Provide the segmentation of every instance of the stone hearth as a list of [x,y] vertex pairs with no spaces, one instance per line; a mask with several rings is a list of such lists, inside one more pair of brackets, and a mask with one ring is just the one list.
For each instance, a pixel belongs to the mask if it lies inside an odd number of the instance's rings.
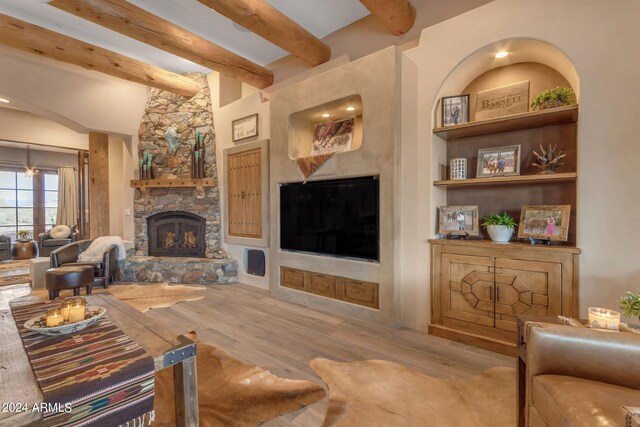
[[[237,278],[237,261],[229,259],[221,243],[221,234],[219,192],[217,187],[208,187],[198,191],[194,187],[178,188],[149,188],[135,190],[134,202],[135,250],[124,262],[121,271],[123,281],[136,281],[210,284],[235,282]],[[139,131],[138,155],[142,159],[144,152],[153,156],[154,177],[160,179],[191,178],[191,144],[194,140],[196,129],[204,136],[205,177],[217,178],[215,150],[215,135],[209,88],[204,74],[193,73],[186,75],[201,84],[201,91],[190,99],[158,89],[151,90]],[[149,256],[149,240],[147,220],[153,215],[173,212],[182,211],[194,214],[204,219],[204,250],[191,257]],[[175,134],[171,148],[165,137],[169,133]]]

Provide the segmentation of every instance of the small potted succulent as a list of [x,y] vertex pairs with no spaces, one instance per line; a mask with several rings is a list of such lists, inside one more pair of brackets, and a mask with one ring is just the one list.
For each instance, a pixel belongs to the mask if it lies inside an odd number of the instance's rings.
[[503,215],[493,214],[484,218],[483,221],[482,226],[487,229],[489,235],[492,241],[499,243],[508,243],[513,235],[514,230],[517,225],[516,220],[505,212]]
[[531,106],[534,110],[538,109],[540,110],[559,107],[572,104],[575,98],[575,94],[572,88],[568,87],[557,87],[554,89],[547,89],[532,99]]
[[618,299],[619,307],[624,311],[624,315],[630,317],[638,317],[640,320],[640,293],[634,294],[633,292],[627,291],[622,297]]
[[30,232],[26,230],[21,230],[17,232],[18,240],[21,242],[28,242],[30,241],[29,234],[30,236]]

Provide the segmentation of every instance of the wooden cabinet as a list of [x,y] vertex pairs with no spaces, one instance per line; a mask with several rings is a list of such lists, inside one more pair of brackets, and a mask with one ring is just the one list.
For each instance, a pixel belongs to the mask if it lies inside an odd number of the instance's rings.
[[429,333],[458,340],[508,354],[514,354],[516,341],[516,315],[551,316],[561,315],[576,317],[578,308],[577,275],[579,249],[573,247],[555,246],[533,246],[521,243],[499,244],[486,241],[471,241],[431,240],[432,263],[431,267],[432,315]]
[[281,286],[351,303],[377,309],[379,308],[379,285],[376,283],[360,281],[352,279],[328,275],[285,267],[281,267]]
[[229,236],[256,238],[262,238],[262,156],[260,148],[229,154],[227,158],[227,186],[228,220],[229,224],[228,229]]

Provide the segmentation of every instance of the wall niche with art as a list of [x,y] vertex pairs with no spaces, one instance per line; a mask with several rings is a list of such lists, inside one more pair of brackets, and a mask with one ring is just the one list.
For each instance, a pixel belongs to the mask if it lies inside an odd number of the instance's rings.
[[[431,311],[430,334],[457,340],[507,354],[515,354],[518,315],[554,317],[560,315],[575,317],[578,313],[578,258],[581,251],[576,246],[577,129],[579,89],[577,72],[569,60],[557,48],[537,40],[514,39],[497,42],[478,50],[455,67],[440,88],[438,101],[433,108],[432,154],[433,164],[433,199],[436,239],[431,239]],[[495,237],[493,225],[506,223],[515,226],[515,233]],[[483,220],[492,232],[491,240],[483,226]]]
[[293,113],[289,117],[288,146],[288,154],[290,159],[299,159],[332,154],[343,152],[354,151],[360,148],[362,144],[362,125],[363,115],[362,100],[360,95],[356,94],[321,104],[314,107]]

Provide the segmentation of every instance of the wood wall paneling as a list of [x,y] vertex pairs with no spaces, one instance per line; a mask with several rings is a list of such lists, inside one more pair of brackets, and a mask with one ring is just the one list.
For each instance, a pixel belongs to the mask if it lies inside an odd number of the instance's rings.
[[90,238],[93,239],[97,237],[109,235],[110,231],[109,210],[109,164],[108,135],[103,133],[89,132],[89,165],[88,169],[89,179],[90,231]]

